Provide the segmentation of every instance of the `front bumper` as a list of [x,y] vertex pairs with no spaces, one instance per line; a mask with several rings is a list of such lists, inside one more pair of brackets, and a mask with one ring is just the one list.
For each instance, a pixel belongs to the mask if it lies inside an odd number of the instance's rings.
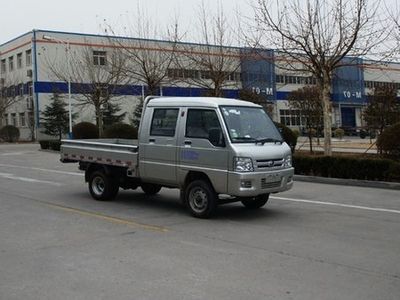
[[291,189],[293,185],[294,168],[289,168],[287,169],[277,170],[265,172],[252,172],[246,173],[232,172],[228,172],[228,194],[237,197],[253,197],[261,194],[281,192]]

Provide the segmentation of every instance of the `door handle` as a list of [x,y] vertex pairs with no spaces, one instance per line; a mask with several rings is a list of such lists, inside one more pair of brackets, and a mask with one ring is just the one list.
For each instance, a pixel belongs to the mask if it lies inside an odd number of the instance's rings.
[[185,143],[183,144],[187,145],[191,145],[193,143],[189,140],[187,140],[183,142]]
[[149,140],[150,143],[155,143],[155,139],[151,138]]

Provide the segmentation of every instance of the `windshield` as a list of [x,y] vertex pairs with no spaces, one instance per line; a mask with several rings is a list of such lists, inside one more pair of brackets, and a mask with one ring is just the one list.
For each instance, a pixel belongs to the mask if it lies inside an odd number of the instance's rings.
[[223,106],[220,108],[229,133],[230,138],[233,143],[260,142],[264,143],[267,142],[282,142],[282,137],[270,118],[262,108],[252,107],[228,106]]

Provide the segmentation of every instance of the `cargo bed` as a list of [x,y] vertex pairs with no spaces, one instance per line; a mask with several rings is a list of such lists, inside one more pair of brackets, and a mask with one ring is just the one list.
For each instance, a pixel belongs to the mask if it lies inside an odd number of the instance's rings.
[[137,165],[138,145],[138,140],[124,139],[96,139],[84,140],[62,140],[61,153],[61,162],[86,162],[103,164],[115,166],[126,167],[130,169],[136,169]]

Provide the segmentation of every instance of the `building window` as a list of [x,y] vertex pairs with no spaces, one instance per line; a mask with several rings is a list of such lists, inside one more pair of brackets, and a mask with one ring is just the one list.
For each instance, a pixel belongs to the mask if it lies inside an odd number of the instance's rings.
[[18,53],[17,56],[17,68],[20,69],[22,68],[22,53]]
[[9,125],[8,118],[8,114],[4,114],[3,119],[3,125]]
[[31,66],[32,64],[32,56],[31,51],[30,49],[26,51],[25,54],[26,66]]
[[276,82],[277,84],[282,83],[286,82],[284,80],[284,76],[282,75],[276,75]]
[[29,82],[27,83],[28,87],[28,94],[31,98],[33,95],[33,86],[32,82]]
[[10,72],[14,70],[14,57],[12,56],[8,58],[9,64],[9,70]]
[[16,113],[12,113],[11,116],[11,125],[13,125],[13,126],[17,127],[17,118]]
[[31,112],[28,112],[28,116],[27,121],[29,127],[33,127],[34,123],[34,114],[31,110]]
[[24,84],[22,83],[20,84],[19,85],[19,95],[22,96],[24,95]]
[[284,110],[282,109],[278,112],[280,112],[280,123],[281,123],[287,126],[300,126],[305,125],[305,123],[303,119],[302,121],[300,110],[288,110],[290,109]]
[[21,127],[25,127],[26,125],[25,113],[20,113],[19,116],[19,123]]
[[106,51],[93,51],[93,64],[98,66],[102,66],[106,65]]
[[1,73],[6,73],[6,59],[2,59],[1,62]]

